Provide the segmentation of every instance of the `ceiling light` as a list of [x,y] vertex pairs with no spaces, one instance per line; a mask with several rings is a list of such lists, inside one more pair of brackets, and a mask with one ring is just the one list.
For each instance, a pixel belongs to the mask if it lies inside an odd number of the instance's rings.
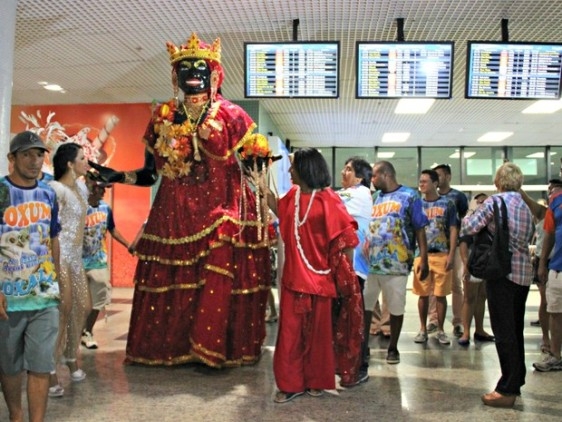
[[[465,152],[467,151],[463,152],[463,157],[465,158],[469,158],[475,155],[477,153],[475,152]],[[455,152],[448,157],[454,159],[459,159],[460,157],[460,153],[461,152],[457,151]]]
[[46,90],[60,92],[65,90],[60,86],[56,84],[48,84],[43,86]]
[[515,133],[512,132],[487,132],[479,138],[478,137],[477,142],[498,142],[502,141],[511,136]]
[[399,143],[404,142],[410,137],[410,133],[408,132],[395,132],[393,133],[389,132],[383,134],[381,142],[386,143]]
[[[531,154],[527,155],[526,154],[526,158],[544,158],[545,156],[544,152],[538,152],[534,153]],[[556,155],[556,152],[550,152],[550,156]]]
[[378,152],[377,155],[378,158],[393,158],[395,156],[395,152],[389,151],[391,152]]
[[562,100],[556,100],[558,101],[550,100],[539,100],[528,107],[520,113],[527,114],[551,114],[561,109],[562,109]]
[[403,99],[399,100],[394,112],[396,114],[423,114],[427,113],[435,101],[435,99],[421,99],[418,98],[414,99]]

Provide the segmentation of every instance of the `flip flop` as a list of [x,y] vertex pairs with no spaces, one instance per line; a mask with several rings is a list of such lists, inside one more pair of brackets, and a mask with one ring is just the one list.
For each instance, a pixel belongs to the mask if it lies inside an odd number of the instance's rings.
[[284,392],[280,391],[276,393],[274,400],[274,402],[279,403],[285,403],[290,401],[299,396],[303,395],[305,393],[303,392],[295,392],[297,393],[289,392]]

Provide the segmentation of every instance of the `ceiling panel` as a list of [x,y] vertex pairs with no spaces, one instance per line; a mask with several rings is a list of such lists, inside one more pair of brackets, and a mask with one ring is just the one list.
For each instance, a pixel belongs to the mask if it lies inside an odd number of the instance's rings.
[[[509,36],[512,41],[562,41],[562,0],[244,0],[230,0],[195,2],[132,0],[54,0],[50,1],[18,0],[17,12],[13,104],[47,104],[146,102],[166,99],[172,95],[165,41],[184,42],[193,30],[208,43],[221,37],[226,78],[223,88],[224,96],[232,100],[243,100],[243,44],[247,41],[291,41],[293,32],[293,19],[299,19],[298,40],[339,40],[341,50],[340,99],[268,99],[260,101],[284,138],[290,139],[292,145],[331,146],[381,146],[380,139],[384,131],[407,131],[413,134],[403,146],[436,145],[451,142],[461,145],[474,145],[479,135],[492,130],[510,130],[516,134],[505,142],[515,145],[543,144],[559,144],[562,131],[561,112],[546,116],[522,115],[520,111],[530,105],[529,101],[464,100],[464,85],[466,45],[467,40],[501,40],[501,19],[509,19]],[[405,18],[404,32],[406,40],[455,41],[453,99],[439,100],[425,116],[406,116],[393,114],[397,100],[355,100],[355,42],[359,40],[396,40],[396,18]],[[65,88],[65,94],[46,92],[37,84],[42,81],[57,83]]]

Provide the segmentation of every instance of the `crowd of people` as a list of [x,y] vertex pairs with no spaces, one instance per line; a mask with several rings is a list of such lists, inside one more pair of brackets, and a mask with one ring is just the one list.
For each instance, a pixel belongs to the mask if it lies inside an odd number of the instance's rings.
[[[110,303],[111,289],[107,258],[106,233],[138,257],[126,354],[126,364],[170,366],[194,362],[217,368],[255,364],[260,360],[267,322],[279,323],[272,368],[278,390],[273,401],[282,404],[304,394],[316,397],[335,387],[336,374],[342,387],[351,388],[368,381],[370,327],[382,291],[382,307],[389,314],[387,364],[400,363],[399,341],[404,318],[409,275],[413,275],[413,293],[418,296],[420,330],[413,341],[424,344],[433,331],[440,345],[451,344],[445,325],[449,295],[453,295],[453,333],[461,347],[470,345],[471,319],[475,323],[474,340],[495,342],[502,375],[493,391],[481,397],[485,405],[511,408],[525,383],[523,328],[526,301],[533,278],[529,247],[536,221],[541,221],[542,237],[534,280],[541,286],[544,308],[538,315],[545,328],[543,339],[544,360],[533,364],[538,371],[561,370],[562,287],[559,274],[562,269],[562,181],[550,180],[548,205],[540,205],[521,190],[523,174],[517,165],[507,162],[497,169],[494,181],[498,194],[474,196],[477,207],[469,211],[467,196],[451,187],[451,167],[444,164],[420,172],[418,190],[399,183],[394,166],[388,160],[371,164],[358,156],[347,159],[341,173],[341,190],[334,192],[327,162],[316,148],[301,148],[290,155],[292,188],[280,198],[272,191],[262,170],[245,168],[238,153],[256,127],[248,113],[219,94],[224,76],[219,39],[209,46],[193,34],[183,45],[168,44],[175,99],[155,107],[144,137],[144,167],[133,171],[119,171],[87,161],[80,146],[69,141],[53,151],[54,177],[49,182],[41,170],[47,147],[35,133],[26,130],[10,141],[10,173],[0,179],[0,229],[3,242],[2,269],[0,300],[0,379],[11,420],[22,420],[22,372],[27,371],[29,420],[43,421],[48,396],[61,398],[65,393],[57,378],[57,365],[68,365],[73,383],[87,378],[77,359],[80,344],[96,349],[92,330],[101,310]],[[494,233],[494,202],[501,198],[507,204],[511,261],[511,273],[499,279],[481,280],[469,274],[467,262],[474,236],[483,229]],[[116,183],[151,187],[160,175],[161,183],[142,231],[132,245],[117,231],[110,206],[102,200],[106,188]],[[272,294],[271,247],[279,240],[283,255],[277,312]],[[493,335],[483,330],[486,299]],[[269,231],[273,220],[278,221],[280,239]]]

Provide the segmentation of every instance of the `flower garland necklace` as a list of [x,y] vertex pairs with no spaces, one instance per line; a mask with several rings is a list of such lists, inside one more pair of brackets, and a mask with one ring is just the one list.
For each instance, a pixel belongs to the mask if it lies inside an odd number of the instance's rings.
[[198,118],[194,121],[188,113],[184,103],[182,113],[187,117],[183,123],[174,123],[175,114],[178,110],[176,103],[173,101],[159,105],[154,114],[154,129],[158,137],[154,148],[166,161],[160,171],[162,175],[171,179],[188,175],[191,171],[192,161],[188,157],[192,156],[196,161],[200,161],[197,131],[199,125],[207,113],[210,107],[210,100],[205,103]]
[[306,257],[304,251],[300,242],[300,236],[298,230],[306,221],[311,208],[314,197],[318,189],[313,189],[306,212],[302,220],[299,219],[300,211],[300,198],[301,190],[300,186],[297,186],[295,197],[295,204],[294,227],[294,234],[297,248],[301,257],[307,268],[311,271],[316,274],[325,275],[330,273],[332,271],[330,269],[324,270],[318,270],[313,267],[312,266]]

